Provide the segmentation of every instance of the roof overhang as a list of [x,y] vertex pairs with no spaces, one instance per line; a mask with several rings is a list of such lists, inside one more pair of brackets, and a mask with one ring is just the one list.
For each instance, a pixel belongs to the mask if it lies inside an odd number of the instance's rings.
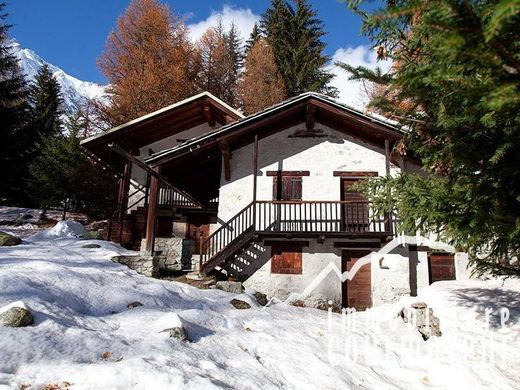
[[385,146],[385,140],[393,144],[401,139],[405,133],[395,122],[391,122],[383,118],[368,114],[337,102],[329,97],[315,93],[305,93],[238,121],[227,125],[177,146],[151,155],[144,161],[153,166],[161,165],[224,145],[237,146],[251,142],[255,133],[261,138],[308,120],[310,112],[312,116],[312,120],[342,132],[354,138],[384,150]]
[[212,127],[217,124],[226,125],[243,118],[242,114],[224,102],[208,92],[204,92],[113,128],[105,132],[92,136],[81,141],[81,145],[102,160],[112,165],[119,166],[125,161],[121,156],[115,153],[107,145],[116,144],[132,153],[136,153],[139,148],[197,126],[206,123]]

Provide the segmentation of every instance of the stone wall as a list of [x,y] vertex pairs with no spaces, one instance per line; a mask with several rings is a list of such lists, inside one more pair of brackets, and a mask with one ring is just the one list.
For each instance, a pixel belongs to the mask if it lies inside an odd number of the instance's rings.
[[154,251],[157,255],[159,260],[159,267],[161,270],[172,271],[179,271],[183,269],[191,269],[192,248],[193,246],[191,240],[189,240],[177,237],[157,237],[155,240]]
[[153,257],[149,256],[142,256],[138,255],[134,256],[115,256],[110,259],[114,262],[125,265],[136,272],[145,276],[154,277],[159,277],[159,267],[157,259]]

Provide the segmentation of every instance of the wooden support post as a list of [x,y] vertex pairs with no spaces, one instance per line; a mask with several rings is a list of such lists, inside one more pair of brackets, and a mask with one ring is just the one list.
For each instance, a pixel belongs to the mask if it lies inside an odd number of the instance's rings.
[[[160,187],[158,178],[156,176],[152,176],[150,180],[149,202],[147,210],[146,236],[145,241],[145,253],[150,256],[153,255],[155,235],[156,220],[158,204],[159,191]],[[160,173],[160,166],[153,169],[158,173]]]
[[385,139],[385,156],[386,174],[388,176],[390,176],[390,151],[389,140],[387,139]]
[[223,157],[224,169],[224,176],[226,181],[230,181],[231,179],[231,170],[230,161],[232,158],[232,153],[229,144],[225,141],[219,143],[219,148]]
[[256,222],[256,212],[257,204],[256,206],[257,198],[257,182],[258,160],[258,134],[255,134],[254,141],[253,164],[253,230],[255,230]]
[[126,209],[128,204],[128,193],[130,184],[130,180],[132,167],[132,163],[128,161],[125,165],[123,176],[120,182],[119,195],[119,243],[122,244],[122,239],[124,226],[124,217],[126,213]]

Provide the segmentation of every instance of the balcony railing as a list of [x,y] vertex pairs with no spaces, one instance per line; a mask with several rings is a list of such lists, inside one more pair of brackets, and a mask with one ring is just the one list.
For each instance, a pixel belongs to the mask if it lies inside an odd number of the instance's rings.
[[195,204],[180,193],[179,192],[167,187],[161,187],[159,190],[158,203],[159,207],[179,207],[188,208],[197,207],[197,205]]
[[204,263],[236,244],[247,235],[260,234],[282,233],[306,235],[370,235],[374,234],[391,235],[395,230],[391,218],[376,216],[370,202],[330,201],[258,201],[248,205],[215,232],[202,243],[201,254],[202,252],[201,262]]

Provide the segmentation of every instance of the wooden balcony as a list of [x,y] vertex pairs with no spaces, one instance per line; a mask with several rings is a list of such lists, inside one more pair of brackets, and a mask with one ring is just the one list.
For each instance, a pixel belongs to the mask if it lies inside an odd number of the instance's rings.
[[375,216],[371,203],[366,202],[332,201],[259,201],[252,202],[216,231],[201,244],[201,266],[210,262],[217,262],[221,259],[231,255],[248,241],[256,238],[277,237],[294,238],[298,237],[337,238],[354,238],[377,237],[382,239],[392,236],[395,230],[391,218]]

